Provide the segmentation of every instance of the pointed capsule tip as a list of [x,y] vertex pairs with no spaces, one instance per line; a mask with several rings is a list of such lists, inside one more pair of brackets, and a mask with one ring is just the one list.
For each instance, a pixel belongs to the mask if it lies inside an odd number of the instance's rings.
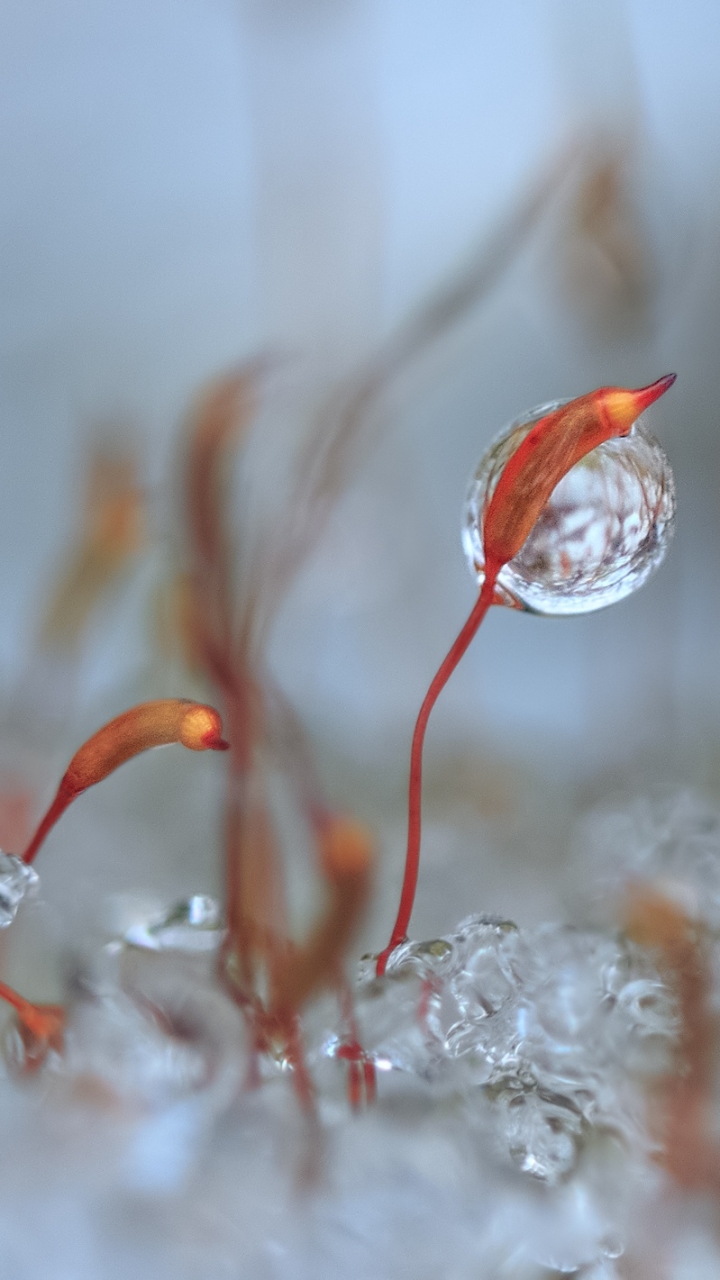
[[646,409],[668,390],[673,385],[676,380],[677,375],[673,372],[662,377],[653,383],[632,393],[639,411]]

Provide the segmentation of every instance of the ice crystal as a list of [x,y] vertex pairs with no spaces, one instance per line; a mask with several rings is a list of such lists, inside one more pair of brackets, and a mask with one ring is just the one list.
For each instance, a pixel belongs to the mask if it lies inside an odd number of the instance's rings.
[[194,952],[199,951],[211,951],[219,945],[222,926],[220,908],[216,900],[206,895],[195,894],[175,904],[165,913],[150,920],[134,923],[125,934],[125,942],[135,947],[156,951],[175,950]]
[[[405,943],[393,953],[384,978],[376,979],[364,963],[357,992],[357,1015],[363,1047],[379,1071],[379,1097],[390,1096],[389,1075],[397,1072],[429,1082],[436,1093],[460,1097],[471,1121],[492,1134],[493,1145],[524,1172],[552,1185],[570,1175],[593,1132],[613,1132],[626,1142],[643,1142],[643,1101],[640,1077],[663,1069],[676,1031],[673,1002],[650,958],[614,932],[549,924],[527,934],[509,921],[480,915],[467,918],[446,938],[424,943]],[[338,1057],[342,1036],[327,1036],[321,1050],[327,1057]]]
[[27,894],[37,889],[39,878],[36,871],[14,855],[0,851],[0,928],[7,928],[14,920],[21,903]]

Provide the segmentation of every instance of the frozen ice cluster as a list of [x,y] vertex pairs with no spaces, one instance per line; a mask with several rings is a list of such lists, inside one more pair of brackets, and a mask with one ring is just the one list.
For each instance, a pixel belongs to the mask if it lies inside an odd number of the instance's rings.
[[[491,1139],[491,1147],[499,1158],[508,1157],[519,1170],[553,1187],[569,1177],[598,1130],[636,1144],[643,1132],[643,1105],[638,1080],[667,1066],[667,1050],[675,1032],[675,1016],[671,999],[649,956],[613,932],[552,924],[524,934],[513,922],[476,914],[464,920],[450,936],[429,942],[403,944],[391,957],[385,979],[375,979],[367,962],[358,987],[357,1011],[361,1043],[377,1069],[380,1097],[390,1100],[403,1089],[392,1076],[401,1075],[423,1083],[433,1095],[461,1098],[466,1120]],[[332,1058],[342,1043],[336,1035],[325,1040],[322,1051]]]
[[27,895],[37,891],[39,878],[35,870],[16,856],[0,850],[0,929],[7,928],[15,919],[20,906]]
[[54,1250],[42,1274],[52,1280],[70,1274],[116,1277],[131,1263],[136,1277],[269,1277],[474,1277],[538,1277],[590,1267],[598,1278],[610,1275],[626,1229],[626,1196],[645,1160],[642,1071],[656,1070],[674,1033],[673,1008],[649,958],[612,933],[551,925],[526,935],[511,922],[473,915],[446,938],[399,947],[381,981],[363,961],[354,1001],[362,1046],[378,1075],[378,1102],[355,1116],[346,1099],[347,1064],[339,1053],[346,1030],[334,1000],[322,1000],[305,1018],[307,1052],[318,1090],[320,1126],[315,1129],[297,1107],[283,1060],[263,1063],[264,1086],[250,1094],[242,1088],[249,1057],[240,1016],[212,983],[212,956],[193,934],[217,922],[215,913],[196,901],[107,945],[75,990],[64,1055],[49,1059],[39,1084],[6,1085],[0,1111],[7,1162],[0,1180],[0,1229],[22,1260],[34,1222],[50,1235],[57,1215]]
[[[329,993],[308,1009],[302,1025],[306,1056],[317,1089],[318,1117],[304,1115],[291,1088],[291,1068],[281,1053],[260,1063],[261,1088],[247,1089],[252,1057],[241,1016],[213,977],[221,924],[216,904],[198,895],[106,942],[86,971],[73,979],[65,1054],[51,1056],[33,1078],[17,1079],[18,1061],[6,1050],[7,1077],[0,1092],[0,1123],[5,1159],[0,1166],[0,1233],[12,1276],[61,1280],[68,1276],[112,1280],[131,1271],[137,1280],[337,1280],[543,1280],[567,1274],[582,1280],[620,1280],[628,1275],[626,1258],[655,1238],[667,1277],[716,1275],[719,1256],[708,1221],[684,1209],[673,1225],[673,1197],[658,1163],[647,1115],[653,1083],[669,1069],[678,1032],[678,1011],[651,954],[629,941],[608,919],[591,926],[548,924],[528,931],[497,917],[471,915],[444,938],[404,944],[393,953],[384,978],[376,979],[372,958],[363,959],[352,992],[353,1012]],[[646,878],[693,902],[712,927],[720,907],[720,821],[716,812],[688,795],[598,810],[582,826],[577,868],[607,905],[629,879]],[[348,1102],[348,1043],[356,1037],[377,1078],[377,1102],[354,1113]]]

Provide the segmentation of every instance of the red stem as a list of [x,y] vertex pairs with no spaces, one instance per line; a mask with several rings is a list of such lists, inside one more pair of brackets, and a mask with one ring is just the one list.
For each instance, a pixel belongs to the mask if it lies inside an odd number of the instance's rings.
[[421,838],[422,774],[422,757],[425,733],[430,715],[439,695],[468,648],[493,601],[498,570],[490,571],[486,566],[487,572],[478,598],[470,615],[433,679],[420,709],[413,734],[410,761],[408,832],[405,869],[398,913],[388,945],[378,956],[376,967],[377,976],[384,974],[389,956],[396,946],[405,941],[414,903],[418,876]]
[[49,832],[79,792],[74,787],[68,787],[65,778],[61,782],[54,800],[38,827],[23,855],[22,860],[30,865]]
[[11,988],[0,981],[0,998],[8,1003],[12,1006],[22,1015],[25,1013],[28,1007],[28,1002]]

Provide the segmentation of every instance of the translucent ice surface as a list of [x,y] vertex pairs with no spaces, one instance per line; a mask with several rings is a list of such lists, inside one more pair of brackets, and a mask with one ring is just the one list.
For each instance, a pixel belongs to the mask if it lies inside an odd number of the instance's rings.
[[681,790],[607,803],[587,814],[579,826],[576,837],[576,875],[581,884],[584,898],[594,900],[596,915],[601,917],[616,911],[629,884],[648,883],[672,899],[686,912],[705,921],[715,937],[720,930],[720,810],[717,805],[688,790]]
[[220,909],[216,900],[206,895],[195,894],[177,903],[164,914],[147,921],[136,922],[126,931],[125,940],[130,945],[148,950],[210,951],[219,946],[222,929]]
[[27,894],[38,886],[39,878],[36,871],[14,855],[0,851],[0,928],[7,928],[14,920],[20,905]]
[[[557,486],[520,552],[499,574],[498,585],[511,606],[546,615],[573,615],[592,611],[622,600],[643,584],[664,558],[673,530],[675,507],[674,481],[667,457],[639,418],[627,437],[608,440],[575,465]],[[538,420],[561,406],[565,400],[544,404],[510,425],[486,452],[473,478],[466,505],[462,542],[472,571],[482,582],[484,562],[482,531],[484,513],[506,463]]]
[[[472,915],[449,936],[429,943],[405,943],[392,954],[384,979],[375,979],[368,964],[362,969],[356,998],[361,1044],[377,1067],[380,1098],[393,1091],[393,1072],[425,1081],[437,1095],[460,1094],[470,1122],[490,1136],[492,1149],[530,1176],[553,1186],[569,1176],[594,1132],[615,1133],[619,1139],[643,1146],[643,1095],[640,1079],[665,1068],[677,1028],[672,1000],[649,957],[615,932],[549,924],[526,934],[509,921]],[[343,1037],[330,1035],[321,1047],[325,1056],[336,1057]]]
[[[23,1264],[34,1238],[28,1226],[56,1242],[38,1274],[57,1280],[68,1275],[174,1277],[182,1280],[328,1280],[342,1274],[358,1279],[544,1280],[562,1274],[618,1280],[615,1262],[633,1240],[634,1222],[655,1186],[643,1106],[648,1077],[663,1069],[677,1031],[674,1005],[649,956],[612,930],[546,925],[528,932],[501,918],[473,915],[444,937],[397,947],[381,980],[367,958],[352,989],[353,1018],[346,1002],[324,996],[303,1018],[303,1041],[317,1096],[319,1125],[297,1105],[290,1070],[251,1072],[259,1087],[248,1090],[249,1044],[237,1009],[216,987],[206,954],[109,943],[70,1004],[65,1050],[20,1087],[6,1079],[0,1092],[0,1135],[7,1158],[0,1169],[0,1233]],[[353,1113],[347,1099],[347,1041],[353,1020],[362,1051],[377,1073],[378,1103]],[[88,1266],[82,1250],[97,1237],[103,1253]]]

